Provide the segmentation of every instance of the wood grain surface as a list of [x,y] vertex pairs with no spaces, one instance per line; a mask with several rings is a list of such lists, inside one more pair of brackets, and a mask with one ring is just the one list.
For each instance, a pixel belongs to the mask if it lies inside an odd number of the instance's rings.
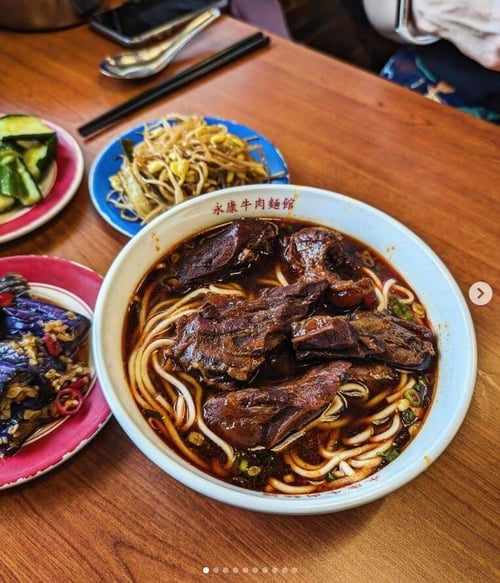
[[[383,499],[347,512],[308,517],[287,517],[248,512],[210,500],[175,482],[141,454],[113,419],[82,451],[54,470],[30,482],[0,492],[0,581],[170,582],[283,580],[316,582],[499,581],[499,454],[500,342],[498,296],[500,292],[499,245],[500,134],[497,127],[421,97],[370,74],[296,44],[273,37],[270,46],[134,114],[91,140],[81,140],[75,128],[183,67],[218,50],[252,32],[252,28],[225,17],[207,30],[179,55],[171,68],[150,81],[126,82],[103,78],[97,68],[102,57],[121,48],[83,26],[54,32],[26,33],[0,31],[0,112],[31,112],[61,125],[77,139],[85,157],[85,176],[75,197],[63,211],[36,231],[0,246],[0,256],[34,253],[63,257],[80,262],[104,275],[127,238],[102,220],[90,201],[87,182],[89,168],[100,149],[126,129],[169,112],[198,113],[236,120],[259,131],[279,147],[288,164],[292,182],[342,192],[373,205],[403,222],[432,247],[450,269],[468,302],[476,329],[480,367],[472,403],[461,429],[446,451],[417,479]],[[495,291],[491,303],[478,307],[468,300],[468,288],[476,281],[487,281]]]

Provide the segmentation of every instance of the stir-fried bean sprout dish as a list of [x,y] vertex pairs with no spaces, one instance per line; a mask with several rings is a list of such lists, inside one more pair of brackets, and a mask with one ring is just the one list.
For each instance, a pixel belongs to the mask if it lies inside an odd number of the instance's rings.
[[359,482],[394,460],[418,434],[431,404],[436,376],[438,348],[423,304],[397,271],[371,248],[330,228],[294,221],[279,221],[244,218],[202,233],[172,249],[146,276],[132,298],[123,337],[124,355],[132,395],[149,425],[183,458],[207,473],[241,487],[267,492],[297,495],[333,490]]
[[109,177],[112,189],[106,199],[120,210],[122,219],[146,223],[176,204],[205,193],[228,187],[267,182],[270,177],[260,145],[252,143],[229,132],[227,127],[221,123],[210,124],[202,117],[173,114],[145,126],[143,132],[143,141],[135,145],[129,140],[121,140],[124,152],[122,165],[118,173]]

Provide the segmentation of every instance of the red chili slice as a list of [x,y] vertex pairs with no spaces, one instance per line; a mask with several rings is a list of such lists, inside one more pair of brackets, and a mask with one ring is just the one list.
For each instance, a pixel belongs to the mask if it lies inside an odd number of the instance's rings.
[[73,415],[77,413],[83,404],[83,396],[80,390],[72,386],[59,390],[55,399],[55,404],[58,410],[61,415]]
[[8,292],[3,292],[5,293],[0,293],[0,308],[2,307],[6,307],[12,304],[13,300],[14,300],[14,296],[13,294]]
[[51,334],[47,332],[44,336],[44,343],[46,347],[48,352],[53,356],[58,357],[62,352],[62,347],[60,342]]
[[77,390],[81,392],[89,383],[89,378],[86,376],[82,376],[84,377],[81,377],[76,381],[67,387],[64,387],[76,390]]

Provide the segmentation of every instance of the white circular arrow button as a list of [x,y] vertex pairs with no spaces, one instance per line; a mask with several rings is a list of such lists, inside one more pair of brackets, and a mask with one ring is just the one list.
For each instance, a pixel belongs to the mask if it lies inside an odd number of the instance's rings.
[[469,289],[469,297],[472,302],[476,305],[481,306],[488,304],[491,300],[493,296],[493,291],[490,285],[486,282],[482,281],[478,281],[471,285]]

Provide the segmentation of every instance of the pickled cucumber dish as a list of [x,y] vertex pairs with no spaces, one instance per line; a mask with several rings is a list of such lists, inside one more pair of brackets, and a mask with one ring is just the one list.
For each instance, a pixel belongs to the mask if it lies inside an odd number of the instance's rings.
[[54,165],[56,157],[58,140],[56,132],[37,116],[26,114],[8,114],[0,116],[0,214],[14,209],[34,206],[43,199],[44,185]]

